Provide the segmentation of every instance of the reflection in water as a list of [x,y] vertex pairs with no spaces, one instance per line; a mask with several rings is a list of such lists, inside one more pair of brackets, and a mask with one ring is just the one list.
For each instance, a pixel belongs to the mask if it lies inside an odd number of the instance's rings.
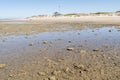
[[[84,48],[91,50],[91,49],[96,47],[100,48],[104,48],[103,45],[107,45],[119,50],[120,46],[120,32],[115,28],[111,28],[106,27],[102,28],[90,29],[89,28],[82,30],[77,30],[62,32],[47,32],[36,34],[29,35],[15,36],[16,35],[8,36],[4,36],[0,38],[0,54],[3,54],[14,53],[12,52],[17,53],[21,53],[25,51],[30,52],[32,48],[33,51],[39,51],[39,49],[46,47],[42,43],[44,40],[50,42],[51,42],[53,47],[51,48],[56,48],[57,50],[57,46],[59,49],[64,48],[67,46],[72,46],[78,48],[80,47],[78,46],[82,46]],[[34,43],[34,46],[32,47],[29,46],[30,43]],[[68,40],[69,41],[73,42],[70,44],[68,44]],[[48,45],[47,47],[49,47]]]

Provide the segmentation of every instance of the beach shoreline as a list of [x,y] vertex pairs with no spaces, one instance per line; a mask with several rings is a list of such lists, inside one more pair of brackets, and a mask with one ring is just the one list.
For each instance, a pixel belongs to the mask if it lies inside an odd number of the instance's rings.
[[56,17],[41,17],[29,18],[25,20],[28,21],[40,22],[44,21],[45,22],[68,22],[81,23],[97,24],[120,24],[120,16],[87,16],[73,17],[63,17],[65,16],[59,17],[60,16]]
[[81,23],[92,24],[107,24],[105,25],[110,24],[120,25],[120,16],[87,16],[73,17],[60,16],[54,17],[56,16],[47,16],[45,17],[33,17],[18,19],[12,19],[6,20],[8,19],[4,20],[0,20],[0,22],[29,22],[40,23],[44,22],[49,23],[60,23],[58,22],[65,23],[79,23],[83,24]]
[[120,39],[119,41],[120,35],[120,26],[119,21],[120,21],[119,17],[114,17],[112,20],[112,17],[78,17],[80,18],[72,17],[67,18],[59,17],[51,17],[53,18],[48,17],[50,18],[28,19],[4,21],[0,21],[0,79],[7,80],[62,80],[91,80],[89,79],[98,80],[103,80],[101,79],[108,80],[119,80],[120,78],[120,53],[119,55],[120,49]]

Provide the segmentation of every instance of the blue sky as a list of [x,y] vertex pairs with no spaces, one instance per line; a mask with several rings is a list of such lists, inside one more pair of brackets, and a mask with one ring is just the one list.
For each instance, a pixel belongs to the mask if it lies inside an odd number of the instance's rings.
[[60,4],[60,12],[63,13],[88,13],[92,12],[107,11],[112,12],[110,11],[115,11],[120,10],[120,0],[0,0],[0,18],[17,18],[30,16],[34,15],[47,14],[51,14],[56,11],[59,11],[58,5],[59,6]]

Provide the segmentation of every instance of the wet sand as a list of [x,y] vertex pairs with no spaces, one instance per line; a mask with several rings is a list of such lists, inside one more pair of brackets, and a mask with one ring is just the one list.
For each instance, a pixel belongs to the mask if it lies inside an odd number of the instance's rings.
[[44,24],[45,21],[28,21],[23,23],[21,22],[11,22],[13,23],[0,22],[0,80],[119,80],[120,78],[120,29],[119,24],[99,24],[83,22],[82,23],[76,22],[55,22],[47,21]]

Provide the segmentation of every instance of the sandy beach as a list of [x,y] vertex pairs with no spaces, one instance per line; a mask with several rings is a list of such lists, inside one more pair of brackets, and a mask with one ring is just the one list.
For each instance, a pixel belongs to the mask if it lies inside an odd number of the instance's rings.
[[32,18],[21,20],[0,21],[0,80],[119,80],[120,78],[120,17],[118,16],[82,16],[80,17],[48,17],[36,18]]
[[28,21],[31,20],[29,21],[33,21],[37,22],[35,21],[42,22],[40,21],[51,22],[62,22],[65,23],[63,22],[67,23],[65,22],[74,23],[82,23],[95,24],[120,24],[120,16],[87,16],[73,17],[64,17],[66,16],[60,17],[62,16],[58,17],[60,16],[56,17],[51,17],[47,16],[49,17],[41,17],[29,18]]
[[[15,33],[19,32],[17,33],[21,32],[26,33],[30,34],[28,33],[39,32],[43,32],[48,30],[49,32],[49,29],[52,30],[52,28],[64,28],[64,27],[66,28],[67,27],[74,26],[74,29],[78,27],[82,29],[85,25],[86,25],[92,28],[95,27],[100,27],[105,25],[110,26],[108,25],[112,26],[112,25],[118,28],[120,27],[120,17],[118,16],[83,16],[79,17],[47,17],[35,18],[23,19],[3,20],[0,21],[0,32],[3,33]],[[58,29],[60,30],[62,29]],[[97,25],[99,26],[96,26]],[[28,27],[29,26],[31,27]]]

